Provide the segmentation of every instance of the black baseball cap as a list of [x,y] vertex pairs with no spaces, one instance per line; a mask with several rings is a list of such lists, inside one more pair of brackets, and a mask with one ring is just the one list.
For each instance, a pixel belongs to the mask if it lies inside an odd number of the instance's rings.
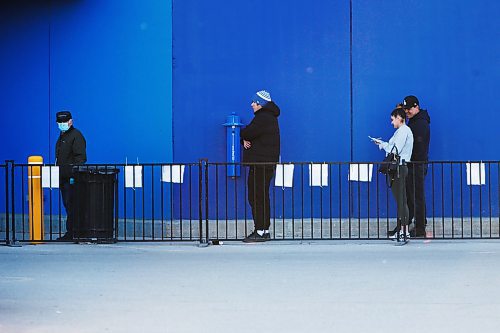
[[56,113],[56,122],[61,123],[63,123],[67,122],[72,119],[72,115],[71,115],[70,111],[61,111]]
[[419,101],[417,97],[412,95],[410,95],[405,97],[402,104],[404,109],[409,109],[416,106],[419,106]]

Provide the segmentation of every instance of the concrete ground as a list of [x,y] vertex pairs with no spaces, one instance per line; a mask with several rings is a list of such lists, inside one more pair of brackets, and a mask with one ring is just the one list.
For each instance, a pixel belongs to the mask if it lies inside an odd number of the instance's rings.
[[193,243],[122,243],[107,245],[83,244],[56,244],[26,245],[17,248],[0,246],[0,333],[115,332],[391,332],[500,332],[500,244],[498,240],[412,240],[407,246],[399,247],[389,240],[369,241],[321,241],[315,242],[281,241],[246,245],[240,242],[230,242],[220,246],[200,247]]

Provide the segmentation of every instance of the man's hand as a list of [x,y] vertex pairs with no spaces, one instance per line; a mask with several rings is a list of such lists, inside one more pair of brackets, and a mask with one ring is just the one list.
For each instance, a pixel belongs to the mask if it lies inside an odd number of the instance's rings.
[[249,149],[251,146],[251,142],[249,141],[243,140],[243,145],[245,149]]

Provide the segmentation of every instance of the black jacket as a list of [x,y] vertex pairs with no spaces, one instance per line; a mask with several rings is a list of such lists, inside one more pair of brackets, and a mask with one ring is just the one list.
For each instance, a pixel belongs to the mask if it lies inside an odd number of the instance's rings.
[[278,118],[280,114],[280,108],[273,102],[269,102],[262,108],[254,113],[254,117],[250,124],[241,130],[240,134],[242,139],[251,142],[251,148],[247,149],[243,149],[243,162],[247,163],[254,162],[278,162],[280,153],[280,133],[278,121]]
[[412,154],[411,161],[428,161],[430,137],[430,117],[427,111],[422,109],[413,117],[409,119],[408,125],[413,133],[414,141]]
[[85,139],[80,131],[72,126],[67,132],[61,132],[56,144],[56,165],[64,166],[60,168],[60,179],[66,179],[71,177],[71,167],[64,167],[71,164],[75,165],[79,164],[83,164],[87,161],[86,150],[86,143]]

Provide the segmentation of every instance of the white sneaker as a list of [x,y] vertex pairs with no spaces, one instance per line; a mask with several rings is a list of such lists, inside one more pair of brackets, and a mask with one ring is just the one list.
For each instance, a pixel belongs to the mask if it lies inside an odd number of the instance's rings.
[[405,234],[401,229],[398,234],[397,242],[398,240],[398,242],[401,241],[401,242],[404,241],[408,241],[410,238],[410,233],[408,232],[407,231],[405,236]]

